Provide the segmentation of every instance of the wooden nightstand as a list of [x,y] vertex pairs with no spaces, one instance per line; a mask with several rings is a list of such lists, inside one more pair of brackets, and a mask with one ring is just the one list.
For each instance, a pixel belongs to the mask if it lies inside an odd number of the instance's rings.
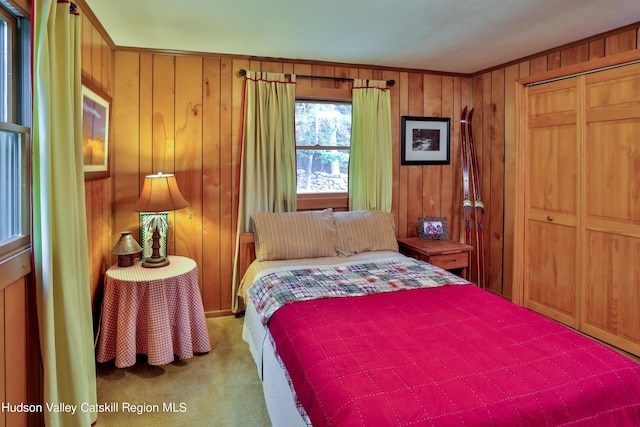
[[428,239],[421,239],[417,237],[406,238],[398,239],[399,251],[403,254],[432,264],[454,273],[469,281],[468,274],[469,262],[472,246],[453,241]]

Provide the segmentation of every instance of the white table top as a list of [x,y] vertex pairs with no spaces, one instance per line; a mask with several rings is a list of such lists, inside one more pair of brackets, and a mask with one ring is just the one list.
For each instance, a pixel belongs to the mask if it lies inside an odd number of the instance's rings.
[[125,267],[120,267],[116,265],[111,266],[105,273],[108,278],[120,281],[145,281],[160,280],[181,275],[187,273],[197,267],[195,261],[189,258],[181,256],[168,256],[170,264],[166,266],[150,268],[142,267],[142,261],[137,261],[133,266]]

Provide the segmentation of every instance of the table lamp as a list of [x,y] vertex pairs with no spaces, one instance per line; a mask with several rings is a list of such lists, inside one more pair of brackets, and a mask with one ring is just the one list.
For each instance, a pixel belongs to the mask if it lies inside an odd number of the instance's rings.
[[142,264],[143,267],[160,267],[168,265],[170,263],[167,258],[160,254],[160,230],[167,232],[168,225],[158,213],[163,212],[181,209],[187,207],[189,204],[182,195],[178,187],[176,179],[173,174],[165,174],[158,172],[157,174],[146,176],[140,197],[134,206],[133,210],[139,212],[156,212],[147,226],[153,230],[152,239],[152,255],[146,259]]
[[134,265],[135,261],[134,255],[139,254],[143,249],[133,237],[130,231],[121,231],[121,236],[113,248],[110,253],[118,256],[118,261],[117,265],[120,267],[126,267]]

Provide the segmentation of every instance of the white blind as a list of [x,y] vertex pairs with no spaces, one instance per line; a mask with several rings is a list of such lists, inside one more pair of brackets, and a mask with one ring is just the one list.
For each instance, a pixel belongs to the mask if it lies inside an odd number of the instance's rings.
[[22,195],[21,163],[22,165],[21,152],[20,136],[10,132],[0,130],[0,244],[19,236],[22,235],[21,222],[23,204],[21,199]]

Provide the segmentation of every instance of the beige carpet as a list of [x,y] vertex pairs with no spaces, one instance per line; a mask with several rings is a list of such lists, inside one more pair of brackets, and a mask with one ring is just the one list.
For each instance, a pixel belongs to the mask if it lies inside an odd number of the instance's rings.
[[242,340],[241,333],[243,320],[230,317],[207,319],[212,348],[211,352],[188,359],[176,359],[172,364],[161,366],[147,365],[145,356],[139,356],[138,361],[133,367],[121,369],[115,367],[113,361],[97,365],[97,395],[99,404],[105,404],[105,409],[114,409],[114,403],[118,404],[117,411],[99,413],[97,426],[124,426],[128,427],[143,426],[179,426],[266,427],[270,424],[256,367],[249,352],[247,344]]

